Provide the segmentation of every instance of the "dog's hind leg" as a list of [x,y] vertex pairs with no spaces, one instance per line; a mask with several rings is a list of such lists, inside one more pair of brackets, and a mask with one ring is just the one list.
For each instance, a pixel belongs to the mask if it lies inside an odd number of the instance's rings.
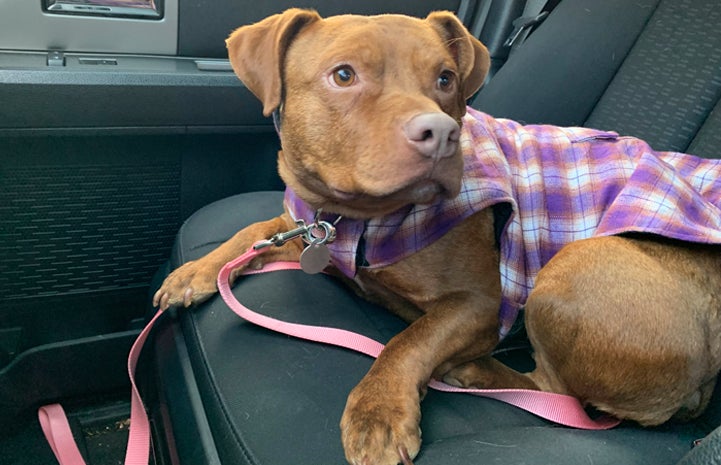
[[468,388],[488,389],[493,388],[507,388],[539,390],[538,385],[528,376],[522,373],[516,371],[490,356],[486,356],[458,366],[452,369],[443,376],[443,381],[451,385],[459,387]]
[[689,421],[701,415],[707,407],[713,394],[716,384],[717,378],[713,377],[710,381],[703,385],[687,399],[683,406],[674,414],[674,419],[681,421]]
[[717,271],[721,267],[719,249],[653,238],[601,237],[573,243],[563,248],[539,273],[534,289],[526,304],[526,328],[535,352],[537,368],[530,376],[542,390],[569,394],[619,418],[633,420],[643,425],[656,425],[666,421],[678,412],[679,416],[698,415],[703,408],[711,388],[706,386],[717,374],[721,365],[721,355],[717,335],[721,325],[721,280]]

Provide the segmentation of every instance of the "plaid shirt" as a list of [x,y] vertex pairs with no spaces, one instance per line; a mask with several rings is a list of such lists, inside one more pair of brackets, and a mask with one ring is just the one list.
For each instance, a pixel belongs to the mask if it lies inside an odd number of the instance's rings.
[[[337,239],[330,245],[332,264],[351,279],[356,275],[359,243],[364,240],[363,267],[374,268],[389,265],[427,246],[474,213],[497,203],[509,203],[513,211],[500,237],[502,301],[500,315],[502,337],[510,329],[534,284],[538,272],[566,243],[586,238],[634,231],[656,234],[685,241],[720,244],[721,237],[721,162],[673,152],[655,152],[642,140],[585,128],[563,128],[543,125],[525,126],[510,120],[496,119],[469,108],[464,120],[461,141],[465,165],[461,192],[456,198],[440,200],[431,205],[413,205],[386,216],[365,221],[344,219],[337,224]],[[287,188],[285,199],[287,210],[297,219],[313,220],[314,211]]]

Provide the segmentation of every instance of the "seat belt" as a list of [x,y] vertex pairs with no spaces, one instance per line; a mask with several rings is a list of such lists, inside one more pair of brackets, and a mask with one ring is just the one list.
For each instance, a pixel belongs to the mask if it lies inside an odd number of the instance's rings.
[[523,15],[512,22],[513,30],[504,44],[505,47],[510,47],[510,54],[514,53],[517,48],[521,46],[534,29],[544,21],[550,13],[560,2],[560,0],[528,0],[524,9]]

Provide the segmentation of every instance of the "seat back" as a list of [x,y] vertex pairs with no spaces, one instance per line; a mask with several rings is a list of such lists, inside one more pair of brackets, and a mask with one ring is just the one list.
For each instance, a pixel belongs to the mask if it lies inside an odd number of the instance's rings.
[[646,2],[575,0],[571,2],[562,2],[474,100],[474,107],[498,117],[507,117],[529,123],[545,123],[563,125],[579,125],[611,130],[645,139],[656,149],[680,151],[717,159],[721,154],[721,30],[717,26],[721,17],[721,4],[716,0],[650,0]]

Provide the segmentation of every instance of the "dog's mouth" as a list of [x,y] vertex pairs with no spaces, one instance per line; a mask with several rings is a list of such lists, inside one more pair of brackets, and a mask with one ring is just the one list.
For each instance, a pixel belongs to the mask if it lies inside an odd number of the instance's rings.
[[435,181],[429,179],[422,180],[411,185],[381,196],[358,192],[350,192],[339,189],[330,188],[331,195],[336,201],[345,203],[364,202],[372,202],[381,200],[385,198],[392,198],[405,203],[424,204],[428,204],[432,203],[441,197],[447,197],[450,193],[449,189]]
[[460,191],[460,181],[442,180],[431,178],[424,178],[415,180],[389,192],[375,193],[370,193],[362,191],[349,191],[328,186],[324,196],[327,203],[326,211],[336,211],[350,217],[367,218],[385,215],[408,205],[419,204],[431,204],[441,199],[455,197]]

